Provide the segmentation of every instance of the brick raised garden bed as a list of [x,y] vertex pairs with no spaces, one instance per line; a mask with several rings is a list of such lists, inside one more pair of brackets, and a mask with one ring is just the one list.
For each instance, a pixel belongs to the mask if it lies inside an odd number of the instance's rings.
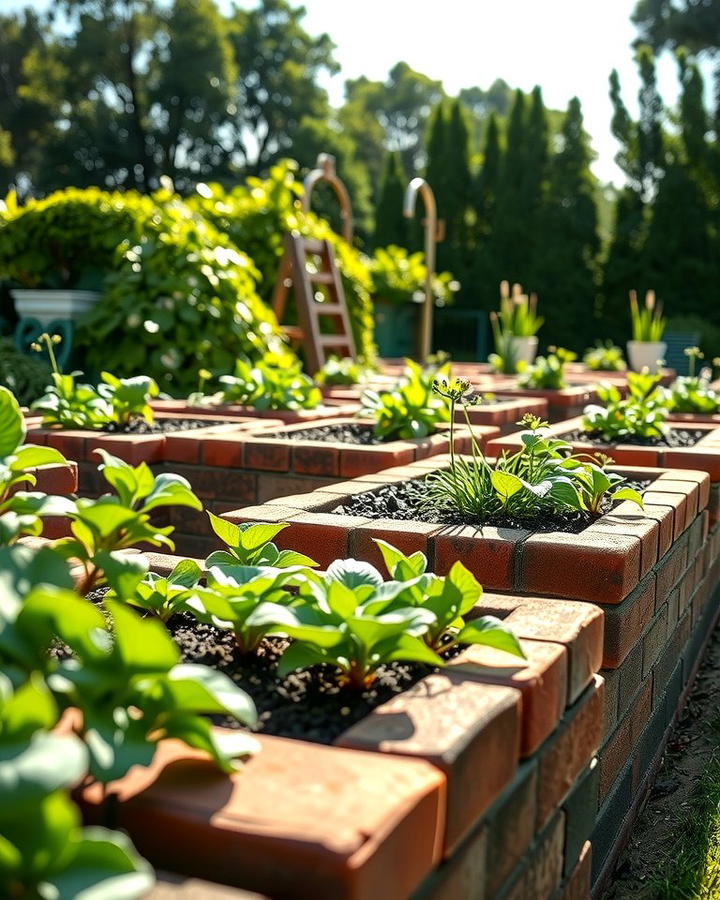
[[[107,801],[96,786],[85,787],[82,797],[88,822],[110,822],[129,831],[139,850],[158,866],[252,890],[276,898],[375,898],[429,900],[452,897],[585,898],[600,887],[615,858],[692,678],[705,641],[717,617],[720,529],[708,533],[702,502],[691,523],[621,605],[604,606],[541,596],[486,592],[477,611],[502,616],[522,640],[529,664],[478,647],[464,652],[442,673],[431,675],[352,726],[330,746],[260,735],[261,752],[229,779],[219,774],[195,752],[167,741],[150,769],[137,769],[110,789]],[[167,571],[173,562],[155,554],[152,567]]]
[[231,418],[271,419],[287,424],[327,419],[342,415],[352,415],[360,408],[355,400],[327,398],[326,404],[315,409],[285,410],[257,410],[252,407],[229,404],[214,407],[197,407],[189,405],[183,400],[153,400],[150,406],[159,414],[179,414],[197,417],[198,413],[216,419]]
[[[673,420],[681,427],[703,432],[704,436],[693,446],[672,448],[658,445],[646,446],[628,443],[609,444],[601,446],[580,440],[572,440],[573,452],[593,454],[605,453],[613,458],[620,465],[651,467],[661,466],[676,469],[691,469],[707,472],[711,481],[710,498],[708,505],[711,521],[716,522],[720,516],[720,425],[697,418],[683,419],[673,416]],[[492,440],[488,446],[488,452],[496,456],[503,451],[514,452],[521,447],[521,434],[517,433]],[[580,430],[581,417],[553,424],[548,432],[556,436],[571,434]]]
[[[447,426],[432,437],[366,446],[335,442],[270,438],[271,433],[300,430],[311,426],[303,423],[292,426],[248,427],[224,438],[219,433],[210,443],[202,440],[184,444],[187,451],[180,454],[171,446],[166,455],[166,468],[187,478],[207,509],[218,514],[247,505],[253,505],[310,491],[318,487],[328,487],[355,476],[371,475],[384,468],[447,452],[449,445]],[[192,510],[171,508],[170,521],[176,528],[175,538],[179,551],[193,555],[202,555],[216,547],[218,541],[211,533],[207,516]],[[478,426],[474,431],[482,446],[500,431],[493,426]],[[461,450],[470,449],[466,431],[457,428],[457,447]],[[320,424],[364,423],[360,420],[337,417]]]

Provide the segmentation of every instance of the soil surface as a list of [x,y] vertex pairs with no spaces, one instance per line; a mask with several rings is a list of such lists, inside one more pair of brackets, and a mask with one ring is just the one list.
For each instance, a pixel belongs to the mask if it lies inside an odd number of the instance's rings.
[[373,434],[373,425],[360,423],[337,424],[319,425],[298,430],[274,432],[265,436],[274,439],[309,440],[324,442],[338,442],[365,446],[381,444],[385,442]]
[[[355,515],[370,518],[387,518],[406,521],[423,521],[432,523],[456,525],[491,525],[501,528],[522,528],[538,532],[560,531],[579,533],[595,520],[589,513],[571,511],[553,516],[544,513],[528,518],[521,518],[505,513],[480,519],[476,516],[465,515],[428,508],[428,483],[419,479],[396,484],[391,484],[352,497],[331,511],[336,514]],[[649,481],[629,481],[624,485],[642,492],[650,483]],[[607,500],[602,512],[609,512],[613,503]]]
[[[292,673],[282,681],[275,676],[276,663],[289,642],[281,638],[265,638],[256,654],[243,656],[238,650],[232,633],[198,622],[189,613],[173,616],[168,623],[168,630],[179,647],[183,662],[207,665],[223,672],[252,697],[258,712],[258,723],[253,731],[272,735],[299,738],[329,745],[349,727],[365,717],[375,708],[409,688],[436,669],[427,665],[395,662],[379,668],[375,682],[364,691],[338,686],[333,667],[320,665]],[[50,656],[58,661],[72,656],[66,645],[56,644],[50,650]],[[212,716],[213,723],[231,728],[246,728],[230,717]],[[101,588],[91,592],[87,598],[98,605],[108,589]],[[455,647],[450,655],[458,654],[461,648]]]
[[611,442],[606,441],[602,437],[577,430],[557,436],[567,441],[588,443],[598,447],[611,447],[617,444],[623,444],[640,446],[680,448],[693,446],[709,432],[704,430],[673,428],[668,432],[667,437],[655,438],[623,437]]
[[682,820],[693,807],[693,791],[711,759],[718,756],[718,736],[712,725],[718,714],[718,696],[720,692],[720,630],[715,630],[687,704],[676,727],[670,736],[660,769],[632,832],[627,847],[618,861],[612,881],[602,896],[602,900],[654,900],[659,894],[652,884],[654,878],[672,854]]
[[141,418],[134,418],[130,422],[123,424],[112,423],[102,427],[104,432],[119,434],[163,434],[203,428],[227,424],[224,420],[211,420],[176,418],[159,418],[150,423]]

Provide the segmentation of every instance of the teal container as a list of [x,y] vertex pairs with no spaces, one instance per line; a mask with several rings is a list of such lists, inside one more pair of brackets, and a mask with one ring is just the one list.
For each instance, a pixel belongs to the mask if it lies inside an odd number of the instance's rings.
[[414,357],[417,352],[417,340],[421,305],[410,302],[402,304],[394,304],[376,300],[374,304],[375,333],[374,335],[380,357],[389,358]]

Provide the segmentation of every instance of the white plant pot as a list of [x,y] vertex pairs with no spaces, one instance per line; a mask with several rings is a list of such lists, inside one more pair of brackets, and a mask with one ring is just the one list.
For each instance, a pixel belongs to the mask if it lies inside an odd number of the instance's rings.
[[667,346],[665,342],[654,342],[634,341],[632,340],[627,342],[627,348],[628,358],[631,367],[634,371],[639,372],[646,368],[649,372],[653,374],[657,373],[662,364]]
[[538,340],[537,336],[515,336],[510,340],[516,363],[523,361],[529,365],[533,364],[537,354],[538,344]]
[[56,320],[76,321],[99,301],[101,294],[95,291],[79,290],[31,289],[15,289],[11,291],[17,315],[21,318],[36,318],[44,327]]

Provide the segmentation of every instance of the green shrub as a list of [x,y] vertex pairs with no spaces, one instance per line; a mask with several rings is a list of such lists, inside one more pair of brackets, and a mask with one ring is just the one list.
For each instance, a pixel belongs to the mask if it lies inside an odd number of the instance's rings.
[[[406,249],[395,245],[376,249],[373,255],[371,266],[374,296],[388,303],[401,304],[417,299],[422,303],[424,299],[425,283],[427,272],[422,252],[409,253]],[[438,306],[445,306],[453,301],[455,292],[461,287],[448,271],[434,274],[432,283],[434,303]]]
[[51,379],[50,368],[43,362],[25,354],[18,349],[11,338],[0,338],[0,386],[6,387],[12,391],[21,405],[28,406],[43,394]]
[[529,389],[560,390],[566,387],[565,376],[565,367],[567,363],[576,359],[576,354],[562,348],[549,348],[550,351],[547,356],[538,356],[533,364],[528,365],[524,360],[518,364],[518,383],[521,387]]
[[111,193],[94,187],[83,189],[70,188],[56,192],[41,200],[32,199],[19,207],[13,191],[0,204],[0,277],[25,287],[101,289],[105,274],[113,269],[116,250],[121,241],[138,236],[143,222],[152,215],[153,200],[133,192]]
[[626,371],[626,364],[623,357],[622,349],[609,340],[604,343],[597,341],[595,347],[587,349],[583,357],[583,361],[587,368],[592,371]]
[[119,376],[130,376],[142,371],[154,378],[163,389],[187,393],[195,388],[201,367],[231,372],[240,353],[256,360],[269,350],[281,351],[284,347],[274,315],[260,299],[256,291],[257,272],[251,260],[212,225],[177,196],[164,192],[155,195],[154,215],[145,222],[140,240],[126,239],[119,246],[116,271],[106,278],[105,297],[86,317],[77,339],[87,347],[88,364],[93,368],[110,370]]
[[214,223],[219,230],[228,235],[236,247],[248,254],[261,274],[261,281],[258,290],[267,303],[271,299],[283,250],[283,233],[294,231],[308,237],[330,240],[341,273],[358,354],[369,363],[376,357],[373,341],[372,282],[369,260],[335,233],[327,222],[312,213],[303,213],[299,202],[303,192],[302,183],[296,180],[297,164],[287,159],[271,168],[268,179],[248,178],[245,184],[226,191],[218,184],[198,185],[197,193],[188,200],[188,205]]
[[374,436],[384,440],[403,440],[426,437],[435,433],[438,425],[449,422],[450,416],[446,405],[434,390],[435,377],[449,375],[449,367],[424,372],[419,365],[408,359],[403,379],[392,390],[380,392],[368,389],[363,392],[361,398],[362,405],[361,414],[374,420]]
[[670,428],[667,424],[669,400],[668,394],[660,385],[660,376],[645,372],[641,373],[629,372],[627,378],[629,393],[624,399],[616,386],[601,383],[597,387],[598,396],[604,406],[593,404],[585,407],[581,430],[607,441],[621,441],[635,438],[644,439],[659,439],[664,437]]

